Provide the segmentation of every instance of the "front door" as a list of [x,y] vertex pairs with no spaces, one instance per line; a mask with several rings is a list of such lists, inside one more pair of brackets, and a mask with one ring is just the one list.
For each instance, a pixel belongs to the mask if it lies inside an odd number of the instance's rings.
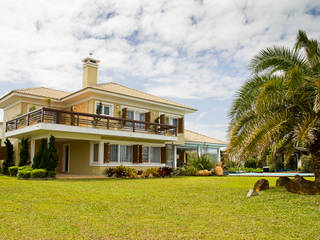
[[70,158],[70,146],[69,144],[65,144],[63,150],[63,167],[62,171],[65,172],[69,172]]

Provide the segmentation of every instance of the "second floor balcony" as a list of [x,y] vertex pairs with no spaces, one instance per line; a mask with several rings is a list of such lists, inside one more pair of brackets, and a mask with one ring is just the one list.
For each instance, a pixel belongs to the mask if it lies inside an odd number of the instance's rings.
[[126,118],[121,118],[106,116],[95,114],[67,111],[43,107],[43,108],[33,111],[17,117],[16,118],[6,122],[6,127],[5,127],[7,135],[12,135],[9,133],[39,124],[50,124],[50,126],[69,126],[70,128],[62,128],[66,130],[70,129],[70,131],[75,131],[73,127],[79,130],[81,127],[81,132],[85,133],[87,128],[89,134],[94,128],[96,133],[104,130],[113,131],[130,132],[135,133],[150,134],[164,136],[169,136],[168,140],[173,140],[177,135],[177,126],[144,121],[133,120]]

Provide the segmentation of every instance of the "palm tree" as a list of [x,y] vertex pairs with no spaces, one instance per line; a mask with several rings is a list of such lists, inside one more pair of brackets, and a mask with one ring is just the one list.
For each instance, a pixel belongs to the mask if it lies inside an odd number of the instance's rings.
[[229,126],[230,143],[228,147],[228,152],[231,157],[237,160],[242,161],[251,156],[257,156],[261,158],[270,150],[275,155],[279,149],[285,150],[287,159],[298,149],[302,148],[309,151],[313,159],[315,178],[316,182],[320,185],[320,51],[317,40],[308,39],[306,33],[300,30],[294,47],[292,48],[274,46],[263,50],[252,59],[249,69],[251,70],[252,76],[239,90],[233,103],[232,108],[229,114],[231,120]]

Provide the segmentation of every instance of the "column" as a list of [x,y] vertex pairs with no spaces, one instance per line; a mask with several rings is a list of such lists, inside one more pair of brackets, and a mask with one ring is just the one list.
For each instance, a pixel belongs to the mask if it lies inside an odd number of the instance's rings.
[[199,158],[201,155],[201,150],[200,143],[197,147],[197,152]]
[[217,162],[221,162],[220,149],[219,147],[217,150]]
[[30,152],[30,156],[31,164],[33,164],[33,160],[35,153],[35,139],[31,138],[30,143],[30,149],[31,147]]
[[99,161],[98,159],[99,165],[102,165],[104,162],[104,143],[105,142],[101,141],[99,143]]
[[177,168],[177,146],[176,145],[172,145],[172,149],[173,161],[173,167],[174,169]]

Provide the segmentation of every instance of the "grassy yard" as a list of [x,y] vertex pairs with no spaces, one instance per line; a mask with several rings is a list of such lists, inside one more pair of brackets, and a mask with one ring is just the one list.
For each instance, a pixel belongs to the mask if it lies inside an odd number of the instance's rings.
[[[272,189],[263,193],[259,196],[246,199],[246,193],[258,178],[234,177],[184,177],[160,179],[119,180],[115,179],[38,181],[34,180],[23,181],[8,177],[0,176],[0,239],[309,239],[320,239],[319,231],[320,227],[320,196],[304,196],[288,193],[283,189]],[[276,178],[269,178],[271,186],[275,185]]]

